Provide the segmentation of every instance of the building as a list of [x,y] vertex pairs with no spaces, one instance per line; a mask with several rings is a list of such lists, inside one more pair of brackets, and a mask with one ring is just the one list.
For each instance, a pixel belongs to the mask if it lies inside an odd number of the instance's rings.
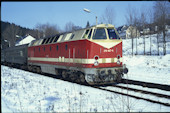
[[17,46],[30,43],[32,40],[35,40],[35,38],[28,34],[26,36],[22,37],[21,38],[21,39],[16,42],[15,46]]
[[151,29],[150,31],[150,28],[145,28],[144,30],[143,28],[143,33],[146,34],[150,33]]
[[119,34],[119,36],[123,39],[125,39],[133,37],[133,38],[138,37],[140,36],[140,32],[139,31],[136,27],[130,26],[129,26],[123,25],[125,26],[118,27],[117,30]]
[[170,30],[170,25],[166,25],[165,28],[166,30]]

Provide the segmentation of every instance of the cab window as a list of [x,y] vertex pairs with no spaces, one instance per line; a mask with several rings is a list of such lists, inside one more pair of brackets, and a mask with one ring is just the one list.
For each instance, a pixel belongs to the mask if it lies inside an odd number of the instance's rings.
[[86,30],[85,34],[84,34],[83,38],[87,38],[87,33],[88,35],[89,30]]
[[102,28],[98,29],[95,29],[93,39],[107,39],[105,29],[104,28],[100,29]]
[[107,29],[109,37],[109,39],[120,39],[118,35],[116,33],[114,29]]
[[91,38],[92,30],[91,28],[89,35],[88,34],[88,39],[90,39]]

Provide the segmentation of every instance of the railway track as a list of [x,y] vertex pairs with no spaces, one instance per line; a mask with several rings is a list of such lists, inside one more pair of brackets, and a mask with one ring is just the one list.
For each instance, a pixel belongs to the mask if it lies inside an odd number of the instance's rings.
[[[160,97],[160,98],[170,99],[170,95],[165,95],[166,94],[154,93],[155,92],[145,91],[145,90],[135,89],[135,88],[129,88],[130,87],[119,86],[114,84],[103,85],[103,87],[100,86],[99,85],[94,85],[93,87],[92,85],[89,85],[85,83],[77,83],[77,82],[73,82],[74,81],[68,80],[68,79],[64,79],[61,76],[56,76],[51,74],[47,74],[47,73],[42,73],[42,75],[54,78],[56,79],[60,79],[60,80],[68,81],[68,82],[76,83],[80,85],[88,86],[88,87],[96,88],[102,90],[123,95],[125,96],[128,96],[133,98],[145,100],[153,103],[155,103],[170,107],[170,103],[164,103],[164,102],[156,101],[156,100],[152,100],[147,98],[144,98],[139,96],[131,95],[131,94],[123,93],[123,92],[115,91],[115,90],[106,89],[107,87],[115,87],[115,88],[120,88],[120,89],[128,90],[128,91],[133,91],[134,92],[142,93],[142,94],[149,94],[157,97]],[[169,85],[155,84],[155,83],[147,83],[147,82],[142,82],[142,81],[127,80],[127,79],[124,79],[122,81],[123,84],[133,84],[133,85],[140,85],[141,86],[149,87],[149,88],[157,88],[157,89],[166,90],[166,91],[170,91],[170,89],[167,89],[170,88],[170,86]],[[28,70],[25,70],[25,71],[28,71]],[[33,73],[36,73],[36,72],[33,72]],[[19,69],[18,67],[17,69]],[[105,87],[104,89],[103,87]]]
[[154,83],[145,82],[141,81],[133,80],[126,79],[122,79],[122,83],[127,84],[139,85],[145,87],[151,88],[155,88],[163,90],[170,91],[170,85],[166,85]]
[[120,86],[116,85],[111,87],[115,87],[123,89],[132,91],[137,92],[143,93],[144,94],[148,94],[159,97],[170,99],[170,95],[167,95],[153,92],[142,90],[128,87]]
[[[62,77],[57,77],[57,79],[61,79],[62,80],[67,81],[81,85],[90,87],[95,88],[109,92],[115,93],[130,97],[138,99],[140,99],[154,103],[155,103],[166,106],[170,107],[170,103],[166,103],[155,100],[153,100],[145,98],[138,96],[133,95],[125,93],[112,90],[103,88],[99,85],[94,85],[94,86],[84,83],[80,83],[74,82],[70,80],[61,78]],[[123,89],[127,89],[125,90],[137,92],[139,93],[152,95],[160,98],[170,99],[170,95],[168,95],[157,93],[152,92],[143,90],[139,90],[139,89],[132,88],[121,86],[120,86],[113,84],[110,84],[106,85],[102,85],[105,87],[109,87],[109,86],[118,88]],[[49,74],[44,74],[47,76],[51,77],[56,78],[56,76]],[[159,87],[158,89],[160,89]]]
[[[150,100],[152,99],[145,98],[138,96],[133,95],[125,93],[112,90],[104,88],[102,88],[102,87],[98,85],[94,85],[94,86],[82,83],[81,84],[76,82],[72,82],[71,80],[67,80],[63,79],[66,81],[67,81],[81,85],[87,86],[90,87],[95,88],[109,92],[114,93],[120,94],[126,96],[138,99],[140,99],[154,103],[155,103],[166,106],[170,107],[170,103],[166,103],[155,100]],[[113,84],[110,84],[106,85],[102,85],[105,87],[109,87],[109,86],[118,88],[123,89],[130,91],[136,92],[144,94],[152,95],[160,98],[170,99],[170,95],[168,95],[157,93],[152,92],[143,90],[139,90],[139,89],[132,88],[121,86],[120,86]],[[61,78],[60,78],[60,79],[64,80]],[[160,89],[159,87],[158,89]]]
[[[152,83],[140,81],[135,80],[123,79],[122,79],[121,83],[126,84],[130,84],[137,85],[150,88],[154,88],[163,90],[168,91],[170,91],[170,85],[166,85],[162,84]],[[47,76],[59,79],[65,80],[60,76],[58,76],[46,73],[39,73],[30,71],[25,69],[21,69],[21,70],[28,71],[34,73],[41,74],[45,74],[45,76]],[[101,85],[104,86],[109,86],[114,84],[107,84],[105,85]],[[15,68],[19,69],[21,68],[15,67],[9,67],[11,68]],[[65,79],[67,80],[65,81],[73,82],[71,80]],[[81,84],[84,85],[89,85],[87,83],[85,84]],[[99,85],[93,85],[96,86],[101,86]]]
[[[155,100],[150,100],[152,99],[145,98],[138,96],[133,95],[121,92],[108,89],[94,86],[90,86],[94,88],[95,88],[106,91],[119,94],[130,97],[138,99],[140,99],[154,103],[160,104],[166,106],[170,107],[170,103],[166,103]],[[162,94],[163,97],[168,98],[170,97],[166,95],[163,96]],[[159,93],[157,96],[160,95]],[[128,88],[127,87],[127,89],[128,89]],[[148,91],[148,93],[149,93],[149,92]]]

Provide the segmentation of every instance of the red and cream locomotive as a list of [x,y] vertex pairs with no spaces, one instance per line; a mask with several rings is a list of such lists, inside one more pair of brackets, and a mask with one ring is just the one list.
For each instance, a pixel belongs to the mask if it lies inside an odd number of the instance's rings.
[[31,42],[28,46],[28,67],[30,70],[34,68],[39,72],[49,73],[57,75],[62,75],[63,78],[67,78],[81,82],[86,82],[90,84],[100,84],[111,83],[120,81],[124,73],[127,73],[127,69],[122,63],[122,40],[119,36],[114,26],[110,24],[100,24],[92,27],[79,30],[71,32],[59,34],[53,37],[36,40]]

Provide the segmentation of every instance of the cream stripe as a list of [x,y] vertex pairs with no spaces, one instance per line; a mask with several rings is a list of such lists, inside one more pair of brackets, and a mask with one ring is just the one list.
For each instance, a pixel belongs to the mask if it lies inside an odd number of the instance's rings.
[[92,42],[96,43],[108,49],[117,45],[123,41],[121,40],[113,41],[115,40],[109,41],[111,40],[107,41],[97,41],[93,40]]
[[[82,59],[74,58],[76,59],[70,58],[71,59],[62,57],[56,58],[47,58],[33,57],[29,57],[28,60],[38,61],[42,61],[57,62],[61,62],[74,63],[78,63],[89,64],[93,64],[95,60],[93,59]],[[97,61],[100,63],[116,63],[118,59],[116,58],[101,58]],[[120,62],[122,62],[122,58],[120,58]]]

